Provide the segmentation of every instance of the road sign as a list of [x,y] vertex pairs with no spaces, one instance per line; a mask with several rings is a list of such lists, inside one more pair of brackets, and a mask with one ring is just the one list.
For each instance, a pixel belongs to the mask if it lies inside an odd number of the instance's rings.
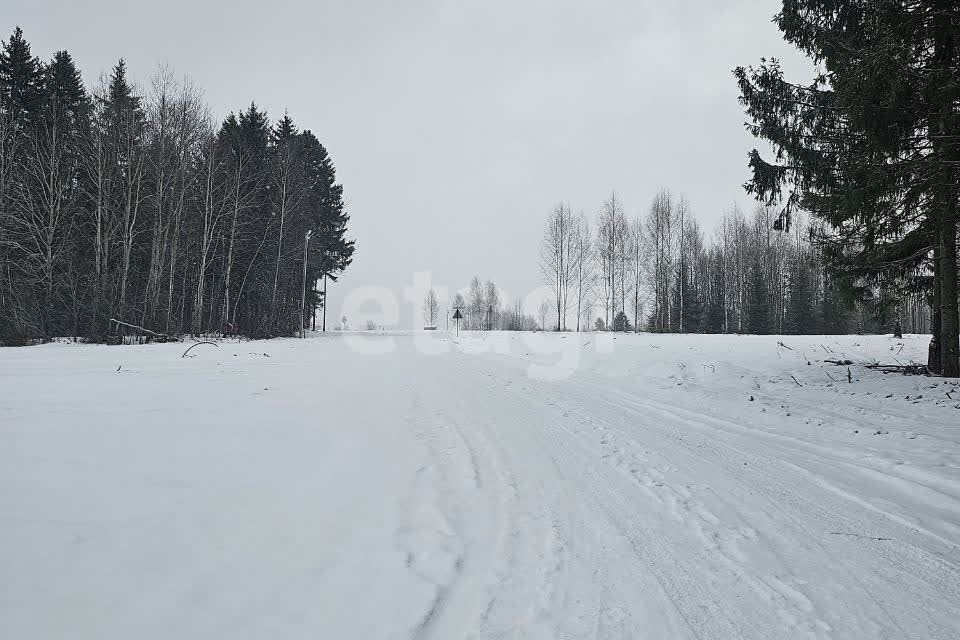
[[459,322],[462,317],[463,317],[459,308],[456,308],[455,311],[453,318],[457,321],[456,324],[457,336],[459,336]]

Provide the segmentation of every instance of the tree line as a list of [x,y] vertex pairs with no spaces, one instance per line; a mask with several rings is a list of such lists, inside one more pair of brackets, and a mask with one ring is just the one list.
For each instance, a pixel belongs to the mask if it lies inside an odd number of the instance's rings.
[[578,329],[596,305],[602,312],[595,327],[624,330],[644,324],[649,330],[769,333],[871,332],[903,328],[932,333],[927,370],[950,377],[960,377],[960,311],[958,307],[957,212],[960,201],[960,6],[953,0],[866,3],[849,0],[790,0],[774,18],[784,37],[814,62],[818,73],[809,85],[788,82],[775,58],[734,70],[750,132],[773,147],[772,161],[754,149],[749,156],[750,179],[744,186],[759,202],[749,219],[735,211],[726,216],[707,243],[686,202],[663,191],[654,200],[645,219],[628,220],[616,196],[605,202],[593,226],[562,203],[550,217],[541,247],[541,272],[553,290],[554,328],[566,329],[572,307]]
[[[446,309],[442,310],[436,291],[432,288],[427,291],[423,300],[422,315],[425,327],[437,327],[443,311],[446,321],[450,322],[454,311],[459,310],[461,314],[460,329],[471,330],[532,331],[545,326],[544,320],[538,325],[535,315],[526,313],[522,300],[508,301],[499,288],[492,280],[482,281],[479,276],[474,276],[465,292],[458,291],[448,302]],[[545,313],[541,304],[540,314],[543,318]]]
[[603,203],[592,221],[584,213],[574,214],[567,203],[557,204],[547,222],[540,248],[541,272],[551,291],[552,330],[595,330],[709,333],[801,334],[871,332],[893,327],[898,320],[908,329],[924,330],[924,318],[906,310],[905,301],[883,287],[865,287],[851,279],[833,275],[821,240],[826,230],[814,220],[793,225],[791,233],[778,227],[778,214],[772,207],[759,205],[748,217],[735,207],[726,213],[711,234],[706,234],[683,197],[664,189],[655,196],[645,214],[628,218],[624,205],[615,192]]
[[274,123],[254,104],[215,125],[197,87],[161,67],[143,92],[132,82],[122,59],[89,90],[69,53],[59,50],[48,63],[36,58],[18,27],[0,50],[0,341],[10,343],[72,335],[100,341],[116,330],[111,319],[152,332],[174,335],[215,333],[262,337],[295,334],[324,301],[326,279],[334,280],[351,262],[355,244],[346,235],[349,218],[330,155],[311,130],[301,130],[287,114]]

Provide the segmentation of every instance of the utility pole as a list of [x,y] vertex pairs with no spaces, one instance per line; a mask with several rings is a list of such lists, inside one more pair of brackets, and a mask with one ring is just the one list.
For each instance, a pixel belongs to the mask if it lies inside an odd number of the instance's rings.
[[322,325],[322,331],[325,332],[326,331],[325,324],[326,313],[328,301],[327,296],[327,275],[325,272],[324,277],[324,293],[323,302]]
[[301,310],[300,318],[301,320],[301,328],[300,326],[301,339],[305,339],[305,301],[306,287],[307,269],[308,247],[312,234],[312,230],[308,230],[305,235],[303,263],[303,278],[302,287]]

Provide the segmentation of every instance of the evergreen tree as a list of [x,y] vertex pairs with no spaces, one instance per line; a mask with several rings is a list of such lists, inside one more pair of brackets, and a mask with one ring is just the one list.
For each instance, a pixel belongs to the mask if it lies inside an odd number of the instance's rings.
[[[77,335],[79,327],[79,311],[82,306],[87,277],[76,270],[71,247],[72,235],[81,219],[79,181],[80,165],[83,141],[89,129],[89,101],[78,71],[68,53],[60,50],[43,70],[41,101],[35,121],[30,128],[28,152],[34,159],[22,168],[17,207],[23,211],[16,218],[24,223],[12,232],[18,237],[24,260],[32,270],[31,281],[35,283],[35,299],[39,302],[37,324],[44,338],[66,333]],[[69,308],[73,313],[62,313]]]
[[629,319],[624,311],[620,310],[616,315],[612,324],[612,330],[616,332],[628,332],[632,330]]
[[716,247],[711,249],[708,255],[708,267],[705,275],[706,281],[706,288],[704,306],[704,325],[703,330],[708,333],[721,333],[725,332],[724,319],[726,299],[726,276],[723,261],[722,251]]
[[261,261],[269,230],[267,221],[269,217],[268,194],[266,169],[268,145],[271,135],[267,114],[252,104],[238,115],[230,114],[221,126],[218,137],[224,151],[229,187],[229,221],[226,226],[226,252],[222,262],[223,287],[220,311],[220,325],[224,333],[238,333],[250,335],[264,335],[252,330],[267,331],[265,315],[269,309],[261,296],[247,290],[247,281],[251,273],[256,277],[269,269],[255,270],[257,264],[266,265]]
[[7,42],[3,42],[0,48],[0,335],[21,336],[42,331],[35,323],[39,311],[33,291],[33,274],[23,268],[27,266],[21,243],[24,229],[14,208],[19,202],[19,192],[23,183],[23,171],[31,154],[27,148],[30,137],[38,120],[43,92],[43,68],[38,58],[34,57],[21,29],[17,26]]
[[[672,304],[673,317],[670,329],[675,332],[681,332],[681,326],[683,333],[696,333],[702,331],[703,317],[703,304],[700,292],[692,279],[689,267],[686,261],[681,261],[676,270]],[[684,292],[681,298],[681,286]]]
[[759,256],[755,256],[750,266],[748,282],[746,315],[747,319],[746,327],[748,333],[762,335],[771,333],[770,298],[763,266]]
[[[300,305],[299,290],[291,285],[298,279],[293,277],[294,261],[285,258],[285,254],[291,251],[301,241],[292,231],[305,233],[296,222],[296,217],[300,214],[306,188],[306,176],[303,156],[296,126],[289,115],[285,114],[274,127],[271,133],[269,180],[267,187],[270,194],[271,217],[270,224],[273,228],[270,234],[272,246],[270,253],[274,258],[273,282],[270,293],[270,332],[283,331],[278,325],[283,319],[290,319],[290,304]],[[281,270],[285,267],[287,271],[283,280],[289,286],[281,287]]]
[[38,58],[32,55],[30,44],[25,40],[21,27],[16,27],[7,42],[3,43],[0,58],[0,103],[5,121],[9,123],[10,129],[4,132],[11,136],[28,129],[36,120],[40,108],[43,95],[44,73],[43,66]]
[[794,334],[809,334],[815,331],[813,285],[807,257],[798,252],[794,256],[791,266],[789,296],[785,325],[787,332]]
[[[343,201],[343,187],[336,182],[336,171],[328,152],[311,131],[307,130],[300,134],[301,144],[306,159],[308,180],[311,186],[308,192],[306,207],[315,216],[314,227],[316,236],[313,242],[310,283],[315,283],[320,279],[336,282],[338,276],[351,264],[355,247],[355,242],[347,237],[347,229],[350,218]],[[325,286],[323,292],[312,291],[311,308],[325,305]]]
[[139,241],[143,223],[141,211],[145,156],[143,143],[146,121],[141,98],[127,78],[125,61],[121,59],[114,67],[110,77],[106,96],[100,98],[105,127],[103,143],[106,147],[107,165],[104,169],[105,179],[101,187],[105,192],[101,194],[111,226],[115,227],[119,253],[116,259],[112,307],[121,318],[131,318],[135,307],[130,295],[142,273],[142,264],[139,253]]
[[70,55],[59,51],[48,65],[39,64],[18,28],[0,53],[0,342],[81,334],[99,340],[119,330],[111,318],[155,332],[216,331],[262,337],[299,332],[302,310],[321,304],[320,279],[335,279],[351,262],[355,244],[347,236],[348,218],[331,156],[310,131],[301,132],[287,114],[273,125],[255,104],[237,114],[230,114],[215,132],[208,124],[198,92],[163,69],[153,77],[148,94],[140,96],[122,59],[114,66],[106,84],[90,99]]
[[763,201],[785,203],[780,226],[789,228],[791,213],[802,206],[831,224],[835,242],[830,263],[840,277],[862,277],[865,272],[899,277],[933,263],[936,336],[929,366],[949,376],[960,376],[960,341],[958,330],[956,215],[960,166],[960,64],[960,8],[954,0],[867,3],[854,0],[786,0],[775,19],[785,38],[819,64],[821,72],[809,87],[786,82],[777,61],[764,61],[758,69],[736,69],[742,101],[753,120],[749,130],[774,145],[776,163],[766,162],[756,150],[750,154],[753,176],[747,187]]

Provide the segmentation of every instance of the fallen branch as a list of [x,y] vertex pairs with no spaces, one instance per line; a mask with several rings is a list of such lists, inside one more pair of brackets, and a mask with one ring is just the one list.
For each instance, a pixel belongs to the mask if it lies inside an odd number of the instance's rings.
[[778,345],[784,348],[792,351],[793,349],[790,347],[786,345],[781,341],[778,341]]
[[848,366],[853,364],[853,360],[846,360],[848,359],[843,360],[825,359],[824,362],[830,363],[839,366]]
[[190,351],[197,346],[206,344],[218,347],[220,346],[218,344],[210,341],[200,341],[191,346],[183,353],[181,357],[185,358]]
[[802,387],[803,385],[794,377],[796,376],[791,375],[791,377],[798,387]]
[[131,324],[115,319],[111,318],[109,323],[115,323],[119,326],[123,326],[129,328],[154,336],[159,338],[170,339],[170,335],[155,332],[138,325]]
[[912,363],[904,365],[900,364],[895,365],[889,364],[872,363],[863,365],[868,369],[880,371],[885,374],[892,373],[900,373],[903,375],[930,375],[926,365]]

